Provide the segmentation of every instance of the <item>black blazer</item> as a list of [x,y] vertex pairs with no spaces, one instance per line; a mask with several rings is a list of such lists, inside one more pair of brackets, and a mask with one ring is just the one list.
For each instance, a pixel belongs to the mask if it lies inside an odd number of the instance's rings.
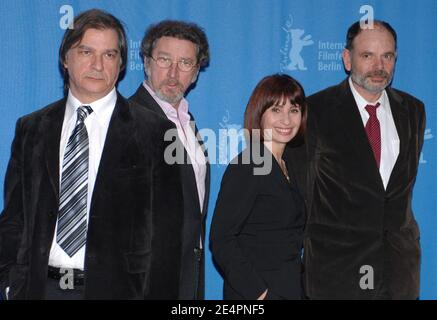
[[[264,149],[266,156],[271,157],[272,168],[270,173],[266,175],[254,175],[254,169],[260,167],[251,159],[250,163],[244,164],[244,159],[251,153],[247,149],[233,160],[224,173],[211,227],[210,240],[213,256],[224,278],[224,299],[256,299],[268,288],[267,299],[300,299],[302,294],[301,271],[301,253],[305,218],[304,203],[295,183],[289,183],[283,174],[278,164],[270,152]],[[293,163],[287,163],[288,170],[294,180],[295,174],[292,174]]]
[[[204,299],[204,287],[205,283],[204,276],[204,252],[200,248],[200,239],[202,239],[202,248],[204,247],[205,227],[205,219],[208,207],[209,192],[210,184],[210,166],[207,161],[207,170],[205,180],[205,195],[202,208],[200,208],[196,181],[192,165],[186,163],[180,165],[181,177],[183,189],[184,213],[183,243],[182,258],[182,266],[180,284],[180,292],[178,298],[183,300]],[[158,116],[171,123],[172,128],[177,128],[166,116],[162,109],[141,83],[136,93],[129,99],[153,112]],[[202,140],[198,134],[198,130],[196,126],[193,129],[200,145],[203,149],[205,156],[208,162],[207,154]],[[184,159],[188,159],[188,155],[182,145],[181,147],[184,152]],[[193,122],[194,120],[190,113]],[[177,143],[182,143],[178,140]]]
[[[386,89],[400,141],[400,152],[385,191],[356,103],[347,80],[340,84],[324,90],[309,97],[307,143],[309,170],[307,187],[308,197],[308,217],[305,244],[306,286],[308,296],[312,298],[333,299],[370,299],[387,296],[397,299],[416,299],[419,294],[420,257],[419,230],[411,208],[413,186],[415,181],[424,134],[425,116],[423,103],[406,93],[390,88]],[[362,290],[359,280],[369,272],[360,270],[363,265],[373,267],[374,289]]]
[[[85,299],[173,299],[177,297],[181,250],[180,240],[182,219],[180,209],[182,205],[182,190],[177,178],[179,174],[178,167],[166,165],[163,158],[165,145],[162,138],[169,125],[151,112],[127,102],[122,96],[118,95],[116,105],[110,122],[93,193],[90,210],[85,261]],[[66,103],[63,99],[18,120],[5,182],[5,193],[4,210],[0,218],[0,286],[2,290],[10,285],[10,299],[44,299],[48,260],[57,218],[59,191],[59,144]],[[173,201],[169,202],[166,195],[171,195]]]

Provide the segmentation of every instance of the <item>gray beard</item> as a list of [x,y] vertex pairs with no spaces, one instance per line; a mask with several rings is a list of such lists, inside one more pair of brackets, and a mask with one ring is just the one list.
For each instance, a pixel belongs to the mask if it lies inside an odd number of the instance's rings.
[[383,85],[370,85],[370,84],[366,82],[366,77],[362,77],[358,75],[357,75],[353,72],[350,73],[353,82],[357,84],[362,87],[369,92],[376,94],[376,93],[380,93],[385,90],[385,89],[390,83],[392,79],[393,75],[394,74],[389,75],[385,84]]
[[173,105],[178,104],[182,99],[184,95],[181,93],[177,95],[173,96],[164,95],[160,90],[158,90],[155,92],[158,97],[162,100],[167,102]]

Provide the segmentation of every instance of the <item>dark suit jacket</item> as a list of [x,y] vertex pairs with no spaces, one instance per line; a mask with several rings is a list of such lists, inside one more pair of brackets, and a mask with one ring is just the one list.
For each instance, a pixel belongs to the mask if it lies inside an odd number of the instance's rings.
[[[416,176],[424,136],[425,116],[423,103],[408,94],[391,88],[387,89],[388,98],[400,141],[400,152],[385,191],[356,103],[347,80],[340,84],[317,93],[309,97],[307,143],[309,164],[308,187],[308,218],[305,243],[306,287],[309,298],[336,299],[371,299],[383,297],[398,299],[416,299],[419,293],[420,255],[419,230],[412,211],[412,191]],[[362,290],[360,284],[363,276],[369,276],[368,272],[361,270],[362,266],[373,267],[374,289]]]
[[[269,175],[254,175],[254,168],[258,167],[253,160],[245,165],[243,161],[249,152],[247,148],[227,167],[222,180],[211,227],[210,240],[212,253],[224,278],[224,299],[256,299],[268,288],[267,299],[300,299],[302,294],[301,271],[301,252],[305,219],[304,202],[294,182],[295,173],[291,175],[293,184],[288,182],[277,163],[269,151],[265,151],[266,156],[272,157],[272,169]],[[288,169],[291,174],[293,164],[288,162]]]
[[[204,247],[205,227],[205,215],[206,217],[209,196],[210,178],[210,167],[208,162],[205,183],[205,194],[203,206],[200,208],[196,181],[192,165],[186,163],[180,165],[181,177],[183,188],[184,216],[182,263],[179,299],[187,300],[200,299],[204,299],[204,251],[199,248],[200,237],[202,240],[202,248]],[[153,112],[167,121],[166,115],[158,104],[148,92],[141,83],[138,91],[129,99]],[[207,155],[203,146],[203,142],[198,133],[197,126],[194,130],[199,143],[203,149],[207,159]],[[189,158],[185,150],[182,145],[181,148],[184,152],[184,159]],[[192,115],[190,114],[193,122],[194,121]],[[173,128],[177,127],[172,123]]]
[[[182,206],[181,186],[175,177],[179,175],[178,167],[166,165],[163,158],[164,143],[163,134],[169,125],[143,108],[129,103],[119,94],[116,105],[110,122],[93,193],[89,218],[85,264],[85,299],[173,299],[177,297],[181,249],[180,240],[182,218],[178,207]],[[45,297],[48,260],[57,218],[59,193],[59,144],[66,103],[63,99],[18,120],[5,182],[5,207],[0,219],[0,289],[10,286],[10,299],[41,299]],[[173,201],[167,201],[170,194]]]

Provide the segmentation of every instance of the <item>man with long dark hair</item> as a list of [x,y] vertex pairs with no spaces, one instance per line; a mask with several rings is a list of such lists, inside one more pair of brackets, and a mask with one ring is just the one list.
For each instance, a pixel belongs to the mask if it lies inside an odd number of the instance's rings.
[[[60,64],[64,78],[65,98],[18,120],[5,182],[5,206],[0,219],[0,290],[12,299],[175,299],[179,290],[179,275],[182,214],[178,211],[182,204],[182,195],[178,168],[164,163],[164,132],[171,127],[152,112],[128,102],[115,90],[120,72],[125,68],[127,55],[126,38],[123,26],[117,18],[100,10],[93,9],[82,13],[74,19],[74,28],[66,30],[59,52]],[[168,194],[173,195],[171,204],[165,199]]]

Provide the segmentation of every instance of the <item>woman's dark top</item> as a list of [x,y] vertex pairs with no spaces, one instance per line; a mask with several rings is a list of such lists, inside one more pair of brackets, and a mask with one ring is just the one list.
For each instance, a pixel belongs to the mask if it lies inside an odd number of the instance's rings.
[[[280,167],[268,149],[263,148],[264,155],[271,157],[271,172],[266,175],[254,175],[254,169],[261,167],[254,157],[248,157],[249,153],[248,148],[234,159],[225,171],[217,201],[211,227],[210,240],[213,256],[221,271],[224,278],[224,299],[256,299],[268,288],[268,293],[266,299],[301,299],[302,295],[301,266],[301,255],[305,217],[304,201],[293,179],[292,163],[288,163],[286,158],[288,171],[291,177],[291,183],[287,180]],[[245,158],[248,164],[242,164]]]

